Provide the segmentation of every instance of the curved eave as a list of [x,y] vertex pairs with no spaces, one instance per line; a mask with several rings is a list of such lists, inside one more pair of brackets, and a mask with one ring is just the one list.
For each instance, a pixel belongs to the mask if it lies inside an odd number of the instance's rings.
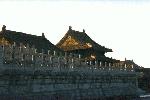
[[106,52],[113,52],[112,49],[108,49],[106,50],[104,51]]

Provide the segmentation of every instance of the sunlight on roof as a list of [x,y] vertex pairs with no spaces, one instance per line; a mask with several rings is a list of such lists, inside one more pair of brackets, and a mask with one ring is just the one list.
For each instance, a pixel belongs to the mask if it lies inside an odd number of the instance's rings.
[[96,57],[93,55],[91,55],[91,58],[95,59]]
[[89,48],[92,47],[91,43],[86,43],[86,44]]

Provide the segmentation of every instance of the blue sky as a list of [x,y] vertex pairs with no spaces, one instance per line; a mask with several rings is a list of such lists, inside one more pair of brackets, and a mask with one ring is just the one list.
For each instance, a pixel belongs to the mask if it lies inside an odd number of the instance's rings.
[[25,0],[21,1],[15,0],[12,2],[8,0],[4,1],[0,1],[0,26],[5,24],[9,30],[19,31],[29,33],[29,34],[40,35],[44,32],[46,36],[52,43],[56,44],[64,35],[67,31],[70,25],[71,25],[74,30],[82,31],[84,29],[89,36],[98,43],[109,48],[113,49],[114,52],[106,54],[107,56],[122,60],[126,59],[132,59],[141,66],[146,67],[150,67],[149,59],[150,55],[150,45],[149,47],[150,39],[150,10],[150,2],[147,0],[130,0],[132,1],[126,0],[97,0],[94,1],[90,0],[75,1],[69,0],[49,1],[47,0],[43,1],[37,0],[39,1],[31,0],[33,1]]

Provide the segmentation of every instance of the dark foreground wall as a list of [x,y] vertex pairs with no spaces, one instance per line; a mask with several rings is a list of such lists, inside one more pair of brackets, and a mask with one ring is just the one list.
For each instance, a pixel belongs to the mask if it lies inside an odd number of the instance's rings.
[[148,93],[150,93],[150,68],[144,68],[140,69],[137,69],[136,71],[141,73],[142,74],[144,75],[140,77],[138,79],[138,87],[142,89]]
[[40,95],[36,96],[8,96],[6,95],[0,96],[0,100],[142,100],[137,98],[138,97],[128,96],[122,96],[108,97],[100,97],[102,96],[96,97],[87,97],[89,96],[85,97],[87,96],[83,97],[76,97],[72,98],[67,96],[63,96],[55,94],[53,95],[44,95],[38,96]]

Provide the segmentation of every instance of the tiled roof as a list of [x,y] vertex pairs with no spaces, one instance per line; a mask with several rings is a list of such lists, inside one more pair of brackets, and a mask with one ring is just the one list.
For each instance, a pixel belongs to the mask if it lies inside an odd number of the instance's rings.
[[24,45],[29,45],[31,47],[35,47],[37,50],[37,52],[42,52],[42,51],[46,53],[47,53],[48,50],[52,51],[51,52],[55,51],[58,52],[62,52],[62,50],[61,50],[54,45],[48,40],[45,38],[44,34],[41,35],[43,36],[38,36],[24,33],[20,32],[13,31],[9,30],[6,30],[2,28],[2,31],[0,33],[0,37],[3,37],[11,43],[15,43],[14,42],[18,45],[21,43]]
[[[63,38],[57,43],[57,46],[62,49],[63,49],[67,48],[69,52],[69,50],[84,49],[88,49],[84,47],[86,46],[84,45],[88,45],[88,42],[92,47],[90,48],[93,48],[95,50],[105,52],[112,52],[112,49],[106,48],[105,47],[100,45],[94,41],[86,34],[84,30],[83,31],[83,32],[76,31],[71,29],[70,27],[68,31]],[[76,40],[76,41],[80,44],[73,47],[67,47],[69,46],[63,47],[62,45],[68,37],[69,36],[70,36]]]

